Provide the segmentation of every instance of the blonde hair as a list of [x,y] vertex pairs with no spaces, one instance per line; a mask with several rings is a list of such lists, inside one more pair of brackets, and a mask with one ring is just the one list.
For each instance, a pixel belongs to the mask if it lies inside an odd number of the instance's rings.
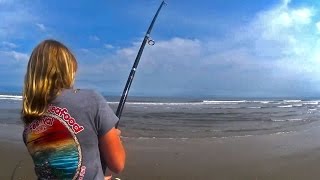
[[23,95],[23,100],[22,117],[25,124],[31,123],[33,120],[38,118],[43,115],[46,111],[50,102],[60,93],[62,89],[67,88],[72,88],[74,81],[77,68],[77,62],[74,56],[66,46],[59,42],[54,40],[45,40],[35,47],[30,57],[27,68],[27,71],[25,75]]

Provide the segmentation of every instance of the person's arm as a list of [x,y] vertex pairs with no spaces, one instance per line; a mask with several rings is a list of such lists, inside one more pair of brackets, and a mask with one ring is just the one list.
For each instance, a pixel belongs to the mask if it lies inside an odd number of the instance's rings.
[[123,171],[125,164],[126,154],[120,138],[121,131],[119,129],[113,128],[105,134],[100,137],[99,138],[99,144],[100,152],[109,169],[115,173],[119,173]]

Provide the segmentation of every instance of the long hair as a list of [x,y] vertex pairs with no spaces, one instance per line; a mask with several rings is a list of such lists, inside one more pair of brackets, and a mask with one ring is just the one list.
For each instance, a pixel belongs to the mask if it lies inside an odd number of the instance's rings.
[[28,63],[27,70],[25,76],[23,94],[23,99],[22,118],[25,124],[30,124],[33,120],[38,118],[43,115],[46,111],[50,102],[60,93],[62,89],[68,88],[72,88],[74,81],[77,68],[77,62],[74,56],[66,46],[59,42],[54,40],[46,40],[42,42],[33,50]]

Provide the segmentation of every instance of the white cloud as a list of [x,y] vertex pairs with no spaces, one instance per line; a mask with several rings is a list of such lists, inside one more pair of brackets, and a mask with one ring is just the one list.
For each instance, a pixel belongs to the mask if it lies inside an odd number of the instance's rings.
[[[175,74],[180,72],[181,69],[186,70],[191,66],[198,61],[204,47],[202,47],[199,40],[187,39],[177,37],[167,40],[163,40],[157,41],[155,46],[150,46],[146,45],[145,49],[140,61],[138,69],[140,75],[149,74],[140,80],[144,81],[147,83],[151,81],[146,79],[152,77],[149,75],[158,72],[157,77],[153,80],[157,81],[160,76],[161,80],[163,75],[166,77],[173,75],[169,80],[163,81],[160,83],[171,82],[179,77]],[[107,50],[107,56],[105,53],[92,55],[89,58],[82,56],[79,64],[78,83],[85,82],[86,85],[91,84],[89,87],[97,88],[97,86],[103,89],[103,87],[107,86],[106,82],[112,82],[112,86],[107,89],[122,89],[125,81],[132,66],[138,52],[141,42],[135,42],[129,47],[116,50],[112,55]],[[184,84],[187,78],[186,78],[177,84]],[[102,58],[98,64],[93,62],[97,62],[96,58]],[[87,61],[87,59],[91,59],[93,61]],[[186,77],[190,77],[188,74]],[[91,80],[94,79],[94,82]]]
[[84,53],[86,53],[90,52],[89,49],[83,48],[81,48],[80,51]]
[[312,21],[311,18],[313,15],[313,9],[311,8],[299,8],[301,9],[296,9],[291,11],[291,16],[294,22],[296,22],[298,24],[308,24]]
[[320,33],[320,21],[318,21],[315,25],[317,29],[318,33]]
[[90,37],[89,35],[89,39],[95,41],[100,41],[100,38],[99,37],[95,35],[91,35]]
[[[294,9],[286,6],[280,6],[273,9],[259,13],[253,21],[249,27],[249,33],[255,33],[256,38],[260,35],[263,39],[268,40],[284,41],[288,37],[295,35],[295,33],[299,33],[301,29],[305,27],[312,22],[312,18],[314,15],[313,9],[304,7],[302,8],[298,8]],[[261,34],[256,34],[260,32]]]
[[27,54],[15,51],[0,51],[0,56],[1,54],[3,58],[3,56],[7,58],[5,59],[3,60],[7,60],[6,59],[8,60],[12,59],[10,60],[22,61],[26,61],[30,58],[29,57]]
[[107,49],[111,49],[115,48],[113,45],[109,44],[104,44],[104,47]]
[[19,47],[15,44],[11,42],[4,41],[1,43],[3,47],[8,48],[15,48]]
[[[161,87],[174,88],[170,82],[175,82],[177,86],[189,87],[190,81],[196,81],[197,86],[189,88],[208,88],[209,90],[235,88],[243,89],[247,92],[254,91],[254,86],[263,90],[267,89],[269,93],[277,91],[272,88],[286,89],[290,89],[291,82],[299,82],[303,85],[320,80],[320,42],[317,41],[318,38],[314,31],[315,24],[320,33],[320,22],[314,23],[315,11],[312,7],[290,7],[290,0],[285,0],[280,4],[274,8],[258,13],[248,24],[244,24],[242,27],[234,27],[235,30],[233,34],[223,39],[208,38],[204,40],[196,39],[189,39],[176,37],[171,39],[158,41],[154,46],[146,46],[140,62],[139,69],[140,78],[146,84],[156,84],[152,81],[157,81]],[[140,41],[129,47],[119,49],[112,55],[105,56],[104,61],[98,64],[86,66],[86,74],[89,78],[91,73],[95,72],[94,76],[97,77],[97,73],[110,73],[110,76],[100,76],[101,80],[108,78],[115,81],[115,77],[121,77],[126,80],[125,75],[130,69],[139,49]],[[148,78],[151,74],[154,79],[152,80]],[[273,85],[277,83],[277,87]]]
[[283,1],[283,4],[280,5],[266,11],[260,12],[253,20],[242,32],[237,34],[239,41],[243,42],[248,41],[256,52],[255,53],[261,56],[272,56],[276,60],[281,57],[294,56],[302,56],[310,53],[310,49],[315,38],[314,29],[313,19],[315,15],[315,10],[311,7],[298,7],[292,8],[287,4],[291,1]]
[[46,28],[44,24],[38,23],[35,24],[40,31],[46,31],[47,28]]
[[[149,71],[152,71],[164,67],[168,70],[173,70],[177,64],[183,64],[187,65],[190,64],[194,64],[196,59],[199,60],[199,57],[201,57],[205,47],[203,47],[200,41],[196,39],[187,39],[177,37],[167,40],[157,41],[155,45],[153,46],[146,45],[144,51],[143,55],[141,58],[141,65],[145,66]],[[130,47],[117,50],[115,56],[120,60],[116,62],[128,64],[130,66],[133,62],[137,55],[140,46],[140,42],[136,42]]]
[[23,36],[26,32],[24,31],[25,27],[31,26],[29,25],[34,23],[39,18],[35,16],[30,9],[27,8],[22,1],[13,0],[11,1],[2,0],[0,4],[1,4],[5,7],[1,8],[0,15],[1,19],[0,28],[0,39],[2,38],[6,38],[12,36],[18,37]]
[[282,0],[282,6],[287,7],[291,1],[292,0]]
[[[306,84],[315,81],[320,81],[320,58],[319,54],[320,50],[319,38],[317,33],[315,33],[315,25],[320,31],[320,24],[315,22],[316,15],[314,7],[295,7],[293,8],[289,6],[290,1],[283,1],[283,4],[263,12],[260,12],[253,21],[249,24],[248,28],[244,28],[242,32],[237,34],[238,38],[238,44],[241,45],[241,44],[250,49],[250,54],[253,54],[257,63],[262,64],[261,61],[265,62],[272,66],[273,70],[271,72],[280,79],[283,77],[287,78],[287,81],[299,81]],[[320,87],[313,82],[315,90],[320,90]]]
[[9,74],[15,72],[19,73],[23,72],[28,61],[29,55],[24,53],[12,50],[0,50],[0,66],[2,69],[2,74]]

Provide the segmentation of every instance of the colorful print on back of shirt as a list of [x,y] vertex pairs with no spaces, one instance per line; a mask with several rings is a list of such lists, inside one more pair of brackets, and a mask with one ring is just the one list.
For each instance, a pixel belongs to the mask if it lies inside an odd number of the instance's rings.
[[[82,161],[81,149],[77,138],[75,134],[81,132],[84,127],[77,124],[75,119],[71,117],[71,116],[65,108],[60,108],[56,106],[50,106],[48,113],[41,118],[31,123],[25,131],[25,140],[28,149],[33,159],[35,166],[35,171],[38,177],[42,177],[46,179],[74,179],[83,177],[85,173],[80,173],[81,169],[86,167],[81,167]],[[53,111],[53,109],[60,110],[64,109],[63,114],[58,114]]]

